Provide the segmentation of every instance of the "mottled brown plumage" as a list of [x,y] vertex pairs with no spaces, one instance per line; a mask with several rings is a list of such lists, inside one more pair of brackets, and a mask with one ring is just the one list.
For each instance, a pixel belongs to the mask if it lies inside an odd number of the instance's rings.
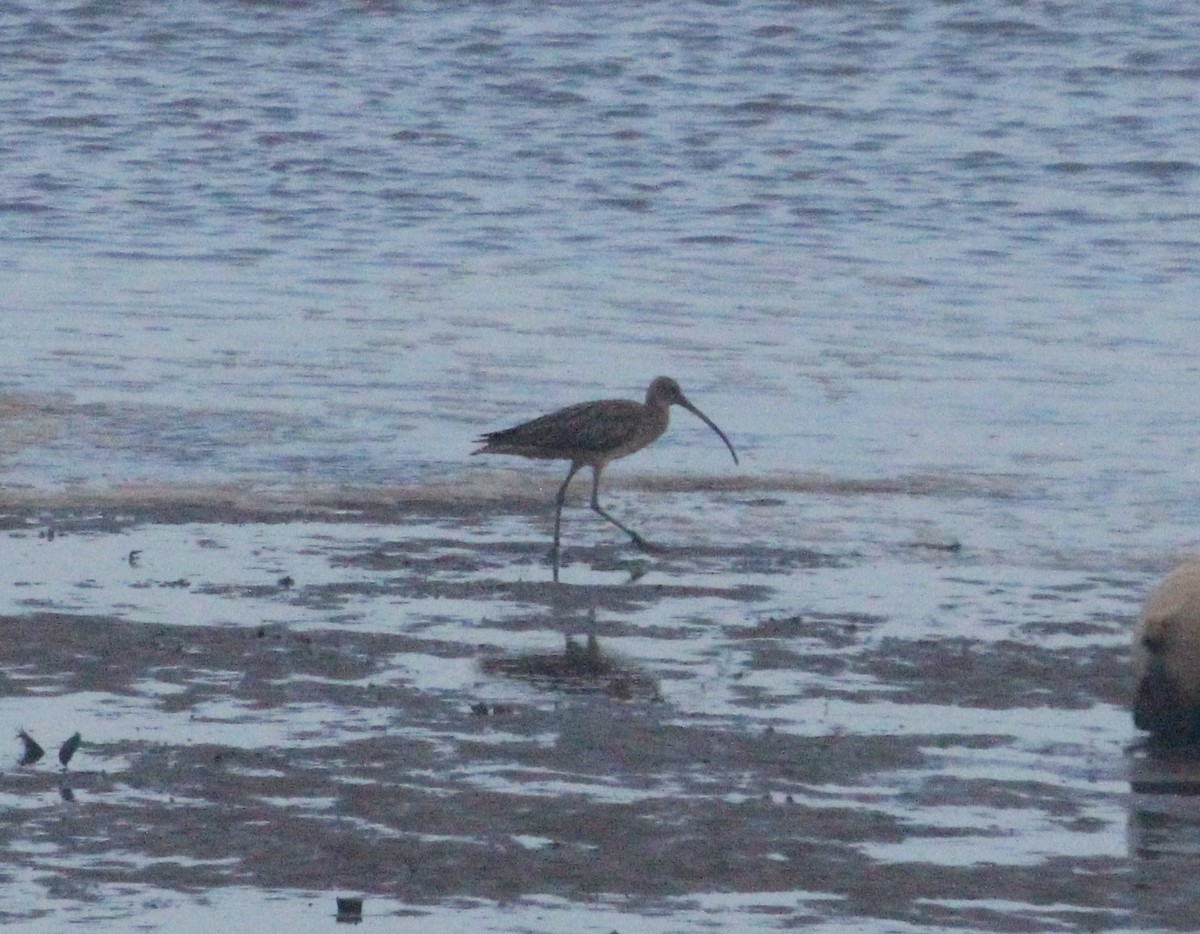
[[508,454],[534,459],[563,459],[572,462],[567,475],[557,494],[553,548],[554,578],[558,577],[561,513],[568,485],[575,474],[584,466],[592,467],[593,475],[591,508],[627,534],[639,547],[649,547],[643,538],[610,515],[598,504],[598,488],[601,471],[610,461],[627,456],[649,445],[664,433],[668,426],[670,405],[679,405],[696,415],[720,436],[737,463],[737,454],[729,440],[717,425],[685,398],[676,380],[659,376],[649,386],[644,404],[628,400],[601,400],[569,406],[511,428],[485,434],[479,440],[484,443],[473,454]]

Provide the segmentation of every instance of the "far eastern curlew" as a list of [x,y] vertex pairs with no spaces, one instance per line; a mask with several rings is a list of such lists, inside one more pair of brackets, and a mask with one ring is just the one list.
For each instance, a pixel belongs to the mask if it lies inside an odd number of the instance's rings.
[[640,535],[620,522],[601,507],[598,501],[598,490],[601,472],[610,461],[627,456],[649,445],[666,431],[669,421],[669,407],[674,404],[689,410],[715,431],[729,449],[736,464],[739,458],[731,443],[718,426],[687,399],[674,379],[658,376],[649,386],[644,403],[621,399],[593,401],[566,407],[511,428],[485,434],[478,439],[484,445],[471,453],[509,454],[534,459],[559,459],[571,461],[568,473],[557,493],[553,545],[554,580],[558,578],[561,514],[570,481],[583,466],[592,467],[593,479],[590,507],[597,513],[630,536],[634,543],[645,550],[650,546]]

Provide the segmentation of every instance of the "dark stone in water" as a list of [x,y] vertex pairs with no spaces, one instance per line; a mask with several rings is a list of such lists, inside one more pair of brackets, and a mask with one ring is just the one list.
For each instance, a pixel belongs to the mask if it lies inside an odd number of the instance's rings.
[[356,924],[362,921],[363,898],[353,897],[337,897],[336,901],[337,909],[336,919],[338,923],[351,923]]
[[61,745],[59,752],[59,760],[63,767],[65,768],[81,744],[81,734],[77,731]]
[[24,753],[19,761],[19,765],[30,765],[35,763],[44,756],[44,750],[31,736],[22,729],[17,733],[24,745]]

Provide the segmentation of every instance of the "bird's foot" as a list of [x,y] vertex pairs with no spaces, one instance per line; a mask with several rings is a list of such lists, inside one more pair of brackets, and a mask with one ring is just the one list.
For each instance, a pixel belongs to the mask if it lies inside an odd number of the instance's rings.
[[663,546],[652,543],[635,533],[631,533],[632,543],[640,550],[647,553],[659,554],[664,553],[667,549]]

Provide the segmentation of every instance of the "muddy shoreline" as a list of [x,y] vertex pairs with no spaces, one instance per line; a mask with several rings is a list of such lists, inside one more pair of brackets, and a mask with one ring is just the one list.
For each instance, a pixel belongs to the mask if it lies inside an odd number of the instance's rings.
[[[227,887],[361,894],[424,907],[467,897],[508,904],[537,894],[586,905],[615,896],[627,910],[654,912],[702,893],[806,893],[770,925],[891,923],[995,931],[1188,927],[1191,904],[1155,900],[1166,864],[1113,844],[1116,822],[1156,814],[1159,804],[1129,793],[1128,772],[1139,760],[1123,712],[1128,682],[1123,616],[1089,607],[1076,589],[1048,585],[1035,596],[1063,608],[1057,619],[1019,619],[980,638],[944,633],[903,635],[885,613],[782,608],[783,581],[855,570],[854,549],[788,549],[744,542],[669,549],[644,577],[621,572],[645,559],[611,541],[572,547],[578,573],[608,573],[614,582],[553,585],[541,575],[540,543],[533,538],[465,547],[454,527],[479,531],[505,512],[388,506],[340,516],[337,542],[287,537],[313,513],[272,514],[176,505],[118,515],[10,514],[8,548],[48,550],[73,539],[115,556],[153,534],[178,536],[180,549],[234,550],[219,537],[237,526],[274,549],[260,581],[217,580],[210,574],[159,578],[148,546],[124,586],[134,595],[229,609],[221,619],[156,619],[146,607],[92,614],[38,605],[0,617],[4,717],[12,732],[36,719],[50,756],[33,766],[5,767],[0,792],[23,805],[0,833],[10,867],[39,875],[46,891],[83,903],[122,884],[195,894]],[[577,658],[589,633],[604,656],[608,677],[538,678],[513,660]],[[39,715],[46,698],[75,699],[97,715],[91,729],[66,715]],[[918,557],[902,556],[954,581],[969,580],[955,552]],[[67,771],[52,761],[57,740],[82,727],[85,743]],[[1134,596],[1127,579],[1090,576],[1079,587]],[[317,580],[291,568],[289,556],[326,566],[332,579]],[[102,592],[120,587],[81,567],[74,576]],[[37,916],[29,906],[3,912],[12,922]]]

